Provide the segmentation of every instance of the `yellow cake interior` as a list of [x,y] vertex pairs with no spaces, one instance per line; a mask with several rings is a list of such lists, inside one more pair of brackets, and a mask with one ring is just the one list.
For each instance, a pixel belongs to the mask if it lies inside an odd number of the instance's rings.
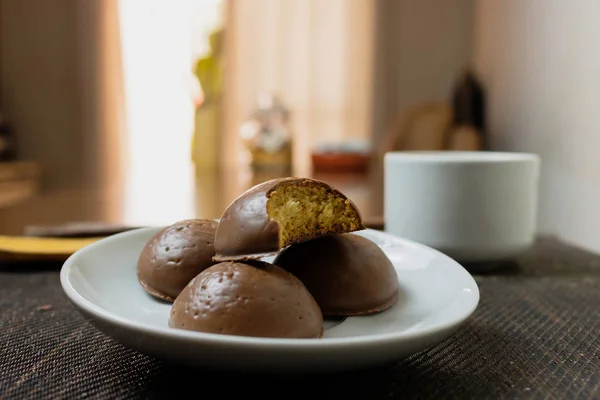
[[295,243],[313,239],[328,234],[349,232],[363,229],[362,221],[358,212],[350,201],[340,194],[333,191],[325,185],[290,182],[279,186],[270,193],[267,203],[267,211],[269,218],[277,222],[280,228],[280,246],[285,247]]

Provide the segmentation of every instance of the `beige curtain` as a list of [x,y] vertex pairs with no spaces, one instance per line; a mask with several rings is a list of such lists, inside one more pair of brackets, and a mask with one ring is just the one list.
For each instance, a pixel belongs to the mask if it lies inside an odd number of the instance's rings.
[[[3,0],[0,4],[2,11],[0,19],[0,41],[2,49],[2,59],[0,63],[0,95],[3,111],[9,116],[18,138],[19,155],[22,159],[40,161],[43,171],[43,196],[48,208],[62,212],[74,219],[86,217],[92,207],[100,220],[119,220],[118,199],[114,195],[121,187],[121,166],[120,141],[123,130],[123,91],[117,6],[117,0],[59,0],[45,1],[29,0],[9,1]],[[51,223],[62,220],[66,217],[24,204],[18,210],[4,213],[0,217],[5,227],[19,227],[20,222]],[[96,191],[91,198],[82,198],[82,193]]]
[[118,129],[118,113],[121,108],[119,35],[115,0],[54,0],[50,2],[31,0],[9,1],[3,0],[0,27],[2,50],[1,78],[2,84],[1,97],[4,110],[11,120],[19,139],[19,153],[22,158],[36,160],[43,164],[45,176],[44,187],[51,189],[67,188],[79,185],[94,186],[107,179],[104,174],[113,175],[118,159],[98,169]]
[[121,35],[119,23],[118,0],[94,0],[96,1],[77,2],[78,35],[77,40],[80,71],[80,92],[82,107],[82,127],[84,144],[83,149],[89,153],[85,155],[93,159],[92,165],[99,186],[116,192],[122,190],[125,152],[122,146],[122,139],[125,133],[125,98],[123,77]]
[[226,165],[237,163],[242,150],[238,138],[238,128],[254,107],[258,94],[265,91],[277,94],[291,110],[295,148],[294,158],[298,173],[304,173],[310,166],[310,153],[313,146],[321,141],[336,141],[348,139],[369,140],[371,135],[374,8],[375,2],[371,0],[255,0],[249,1],[229,0],[225,17],[226,81],[224,107],[224,129],[220,160]]

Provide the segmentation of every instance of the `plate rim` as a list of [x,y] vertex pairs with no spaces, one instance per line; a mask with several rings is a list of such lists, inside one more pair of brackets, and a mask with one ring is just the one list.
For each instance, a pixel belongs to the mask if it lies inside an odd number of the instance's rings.
[[426,245],[382,231],[367,228],[360,232],[369,232],[391,238],[402,245],[413,247],[432,252],[446,260],[466,278],[470,286],[472,303],[461,312],[460,316],[441,324],[415,330],[382,333],[365,336],[322,338],[317,340],[310,338],[269,338],[231,335],[191,331],[162,327],[150,327],[140,322],[117,315],[86,299],[72,286],[69,275],[77,266],[77,260],[81,255],[98,247],[114,241],[119,241],[128,236],[135,236],[145,232],[158,232],[163,226],[138,228],[105,237],[78,250],[67,258],[60,269],[60,280],[63,291],[78,310],[108,324],[147,334],[159,335],[171,340],[182,340],[204,344],[264,348],[264,347],[285,349],[294,348],[305,350],[310,349],[322,349],[345,348],[357,345],[380,345],[425,338],[454,328],[465,322],[475,312],[480,300],[480,294],[478,286],[472,275],[460,264],[450,257]]

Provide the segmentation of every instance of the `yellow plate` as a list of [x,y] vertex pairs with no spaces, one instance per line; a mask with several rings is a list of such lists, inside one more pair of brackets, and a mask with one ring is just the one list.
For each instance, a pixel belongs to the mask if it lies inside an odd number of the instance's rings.
[[101,237],[87,238],[56,238],[17,236],[0,236],[0,259],[47,259],[52,260],[65,259],[78,250],[101,239]]

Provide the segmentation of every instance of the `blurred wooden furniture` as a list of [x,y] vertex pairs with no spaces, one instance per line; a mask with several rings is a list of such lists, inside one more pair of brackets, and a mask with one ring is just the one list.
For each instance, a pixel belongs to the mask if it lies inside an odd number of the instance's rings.
[[423,102],[418,103],[399,113],[389,126],[385,134],[380,153],[382,155],[390,151],[424,151],[465,150],[477,151],[483,149],[479,133],[475,128],[468,126],[453,126],[453,113],[452,106],[445,102]]
[[448,136],[447,150],[452,150],[456,151],[465,150],[477,151],[483,149],[483,143],[481,133],[474,127],[469,125],[450,127]]
[[444,150],[446,142],[446,132],[452,120],[452,112],[450,106],[444,103],[425,102],[427,103],[420,103],[410,107],[405,111],[399,114],[386,133],[387,145],[388,151],[395,150]]
[[6,162],[0,163],[0,208],[8,207],[19,203],[33,196],[38,192],[40,184],[41,172],[40,167],[37,163],[24,161],[16,161],[14,162]]
[[[135,191],[115,185],[100,187],[78,187],[39,191],[29,198],[5,208],[0,208],[0,235],[5,235],[84,236],[108,234],[138,226],[161,225],[190,217],[207,218],[219,218],[224,210],[237,196],[250,187],[266,180],[283,176],[284,172],[255,171],[240,167],[223,170],[197,170],[192,182],[163,186],[151,185]],[[307,174],[295,170],[291,175],[312,177],[330,183],[350,197],[361,211],[365,224],[371,227],[381,227],[383,212],[383,169],[379,162],[364,172],[311,172]],[[157,187],[163,187],[166,193],[157,193]],[[181,202],[182,195],[187,197]]]

